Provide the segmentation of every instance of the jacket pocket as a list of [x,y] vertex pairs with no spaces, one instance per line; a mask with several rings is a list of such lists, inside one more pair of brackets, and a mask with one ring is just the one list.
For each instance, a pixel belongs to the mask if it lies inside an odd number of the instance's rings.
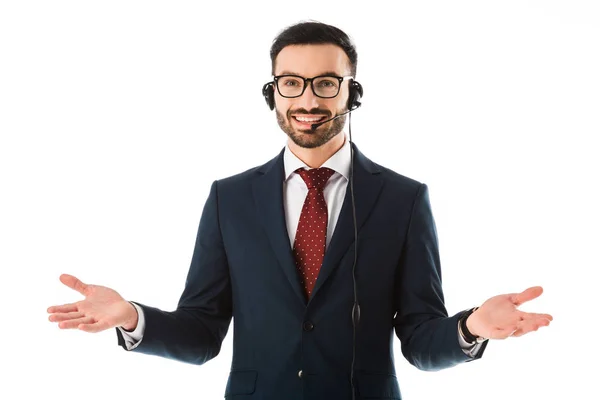
[[392,399],[401,400],[401,396],[397,379],[395,375],[391,374],[374,372],[356,371],[356,388],[361,399]]
[[254,393],[256,385],[257,375],[257,371],[253,370],[238,370],[236,371],[231,371],[229,375],[224,396],[226,397],[229,396],[245,394],[250,394]]

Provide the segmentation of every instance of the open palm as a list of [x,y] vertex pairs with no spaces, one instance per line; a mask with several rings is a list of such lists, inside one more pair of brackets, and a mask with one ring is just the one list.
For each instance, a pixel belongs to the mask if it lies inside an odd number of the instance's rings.
[[72,275],[61,274],[60,282],[84,295],[85,299],[74,303],[52,306],[47,309],[50,321],[58,323],[60,329],[79,329],[88,332],[98,332],[118,326],[135,324],[137,320],[137,315],[134,307],[114,290],[104,286],[85,284]]
[[536,331],[541,327],[549,325],[553,318],[550,314],[542,313],[530,313],[518,310],[519,306],[540,296],[543,292],[543,288],[539,286],[535,286],[518,293],[501,294],[490,298],[481,305],[466,321],[469,331],[478,336],[493,339],[504,339],[511,336],[518,337],[530,332]]

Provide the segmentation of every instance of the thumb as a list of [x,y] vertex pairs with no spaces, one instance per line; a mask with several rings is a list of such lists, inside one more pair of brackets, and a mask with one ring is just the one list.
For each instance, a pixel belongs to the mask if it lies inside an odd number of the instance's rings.
[[543,290],[542,286],[534,286],[536,287],[531,287],[518,294],[512,294],[511,299],[514,305],[518,306],[524,303],[524,302],[532,300],[538,297],[542,294]]
[[62,274],[59,279],[64,284],[72,289],[73,289],[84,295],[86,295],[88,287],[89,286],[85,284],[75,277],[71,275],[67,274]]

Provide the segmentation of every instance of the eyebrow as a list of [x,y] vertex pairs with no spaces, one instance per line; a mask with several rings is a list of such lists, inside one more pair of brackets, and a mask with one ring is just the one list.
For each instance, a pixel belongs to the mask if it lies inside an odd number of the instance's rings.
[[[326,71],[314,76],[330,75],[337,76],[345,76],[334,71]],[[302,76],[301,74],[294,72],[288,71],[284,71],[279,74],[280,75],[291,75]]]

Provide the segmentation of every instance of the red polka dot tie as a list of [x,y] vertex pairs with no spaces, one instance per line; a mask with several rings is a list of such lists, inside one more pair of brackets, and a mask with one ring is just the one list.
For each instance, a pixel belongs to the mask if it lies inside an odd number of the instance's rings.
[[303,178],[309,190],[302,209],[294,242],[293,251],[300,278],[303,285],[308,299],[316,282],[323,261],[325,250],[328,219],[327,205],[324,198],[323,189],[326,183],[335,171],[325,167],[307,170],[300,168],[295,171]]

